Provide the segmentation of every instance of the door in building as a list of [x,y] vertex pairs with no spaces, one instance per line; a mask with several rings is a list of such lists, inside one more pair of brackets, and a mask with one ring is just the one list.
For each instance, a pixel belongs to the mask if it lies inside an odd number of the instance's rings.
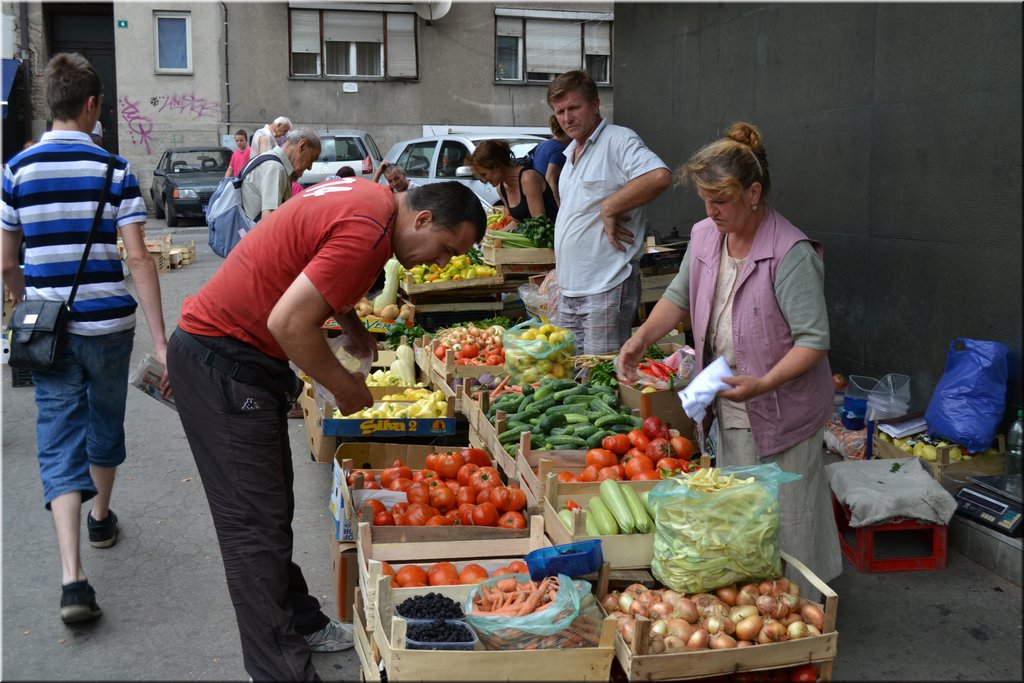
[[103,147],[111,152],[118,154],[116,68],[114,45],[113,3],[44,3],[49,31],[51,56],[61,52],[76,52],[83,55],[97,71],[103,84],[103,102],[100,120],[103,128]]

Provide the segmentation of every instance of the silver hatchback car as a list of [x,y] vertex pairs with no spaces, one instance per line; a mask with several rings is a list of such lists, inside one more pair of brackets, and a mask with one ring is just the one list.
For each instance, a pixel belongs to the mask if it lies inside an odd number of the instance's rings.
[[522,134],[505,135],[489,133],[476,134],[453,134],[418,138],[399,142],[389,150],[384,159],[403,169],[412,182],[419,184],[456,180],[470,187],[487,207],[502,204],[501,199],[494,187],[477,179],[467,164],[467,160],[480,142],[490,139],[501,139],[509,143],[514,157],[523,157],[546,138],[538,136]]
[[321,143],[321,152],[310,168],[297,180],[304,188],[320,182],[328,177],[336,175],[341,167],[347,166],[353,169],[357,177],[371,177],[383,158],[376,143],[371,135],[365,131],[353,129],[329,130],[318,131]]

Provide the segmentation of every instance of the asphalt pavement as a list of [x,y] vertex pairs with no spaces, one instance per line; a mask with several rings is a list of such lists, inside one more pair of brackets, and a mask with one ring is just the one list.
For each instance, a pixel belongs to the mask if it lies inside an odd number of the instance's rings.
[[[2,388],[2,680],[246,680],[235,622],[207,502],[179,420],[171,410],[139,391],[129,389],[126,423],[128,459],[119,471],[111,506],[119,516],[122,537],[114,548],[99,550],[81,542],[83,564],[105,613],[97,622],[65,626],[59,619],[60,564],[51,517],[43,506],[35,449],[33,388],[11,388],[11,370],[4,366]],[[829,583],[839,596],[838,651],[832,678],[845,681],[885,681],[1022,680],[1021,582],[1011,583],[950,548],[946,570],[863,574],[845,562],[843,574]],[[295,558],[328,614],[336,614],[328,550],[333,531],[328,511],[330,467],[310,461],[301,420],[289,421],[295,473]],[[197,258],[194,264],[161,273],[165,323],[173,331],[183,299],[205,283],[222,261],[208,249],[204,225],[168,229],[163,221],[149,220],[148,236],[172,235],[174,245],[196,241]],[[359,680],[359,665],[353,649],[340,653],[312,655],[320,676],[326,680]],[[153,348],[140,315],[132,366]]]

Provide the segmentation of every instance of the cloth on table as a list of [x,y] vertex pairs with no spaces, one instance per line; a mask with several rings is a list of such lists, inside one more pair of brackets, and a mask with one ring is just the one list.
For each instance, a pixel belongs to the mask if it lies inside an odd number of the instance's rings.
[[867,432],[866,427],[859,430],[849,430],[841,423],[840,410],[841,405],[837,407],[825,424],[824,441],[826,447],[831,451],[841,456],[847,461],[857,461],[864,460],[866,450]]
[[957,510],[956,500],[925,470],[919,458],[910,457],[905,459],[888,459],[833,463],[825,467],[830,486],[838,501],[850,509],[850,526],[854,528],[877,525],[896,518],[908,518],[930,523],[947,525]]
[[718,392],[730,388],[731,386],[722,381],[722,377],[732,377],[733,373],[724,357],[720,356],[696,376],[687,387],[677,392],[685,412],[695,422],[699,424],[704,418],[706,409],[714,400]]

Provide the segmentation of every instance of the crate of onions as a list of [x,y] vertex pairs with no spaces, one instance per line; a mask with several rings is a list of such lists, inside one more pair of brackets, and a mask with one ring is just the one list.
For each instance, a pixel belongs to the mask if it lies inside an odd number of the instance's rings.
[[616,656],[629,680],[678,680],[744,672],[813,665],[818,680],[831,681],[832,663],[836,654],[838,634],[835,625],[838,596],[800,561],[782,552],[783,564],[796,570],[822,593],[824,601],[821,605],[801,596],[798,585],[783,578],[727,586],[705,593],[686,595],[670,590],[649,589],[641,584],[634,584],[621,591],[601,591],[601,603],[607,614],[617,618]]

